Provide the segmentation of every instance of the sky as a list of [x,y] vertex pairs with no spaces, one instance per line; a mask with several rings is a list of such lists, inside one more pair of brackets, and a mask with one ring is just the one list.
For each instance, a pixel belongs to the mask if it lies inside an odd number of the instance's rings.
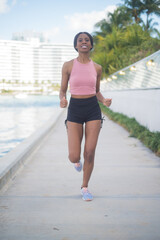
[[[75,0],[0,0],[0,39],[11,40],[12,38],[12,34],[18,32],[34,31],[35,32],[42,32],[46,38],[49,38],[51,42],[56,43],[66,43],[71,44],[76,33],[83,31],[87,31],[91,33],[96,30],[94,26],[97,22],[107,17],[107,12],[113,12],[119,4],[121,4],[125,1],[121,0],[79,0],[81,1]],[[159,23],[159,30],[160,28],[160,19],[154,17],[154,20]]]

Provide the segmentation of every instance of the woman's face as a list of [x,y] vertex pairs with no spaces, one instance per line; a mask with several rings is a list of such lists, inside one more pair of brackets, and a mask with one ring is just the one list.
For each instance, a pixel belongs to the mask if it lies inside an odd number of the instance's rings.
[[80,52],[87,52],[91,50],[92,46],[90,40],[90,39],[87,34],[80,34],[77,39],[77,43],[76,47],[79,53]]

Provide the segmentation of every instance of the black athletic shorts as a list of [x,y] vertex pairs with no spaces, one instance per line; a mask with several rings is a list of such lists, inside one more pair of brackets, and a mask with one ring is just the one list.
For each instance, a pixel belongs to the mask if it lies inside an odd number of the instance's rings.
[[68,109],[67,118],[65,122],[69,121],[82,124],[82,125],[87,122],[90,121],[97,120],[101,120],[101,123],[103,123],[103,121],[100,107],[98,103],[97,98],[98,97],[94,96],[93,97],[81,99],[73,98],[71,96]]

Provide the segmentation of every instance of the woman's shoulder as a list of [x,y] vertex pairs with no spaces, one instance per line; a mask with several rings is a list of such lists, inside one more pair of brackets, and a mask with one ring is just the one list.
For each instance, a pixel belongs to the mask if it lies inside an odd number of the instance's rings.
[[63,69],[69,73],[71,72],[73,65],[74,59],[64,62],[63,67]]
[[97,73],[101,73],[102,71],[102,66],[101,65],[96,63],[96,62],[93,61],[93,63],[97,72]]
[[73,58],[72,60],[71,60],[64,62],[63,67],[64,68],[68,70],[72,69],[73,64],[74,60]]
[[67,67],[73,65],[74,59],[64,62],[63,66]]

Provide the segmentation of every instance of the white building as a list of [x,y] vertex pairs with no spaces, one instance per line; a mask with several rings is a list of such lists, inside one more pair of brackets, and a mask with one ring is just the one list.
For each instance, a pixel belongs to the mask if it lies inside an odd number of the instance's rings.
[[4,80],[12,82],[33,82],[37,81],[40,82],[49,80],[54,83],[59,83],[61,80],[61,69],[64,62],[71,59],[76,57],[77,53],[73,47],[73,45],[65,44],[55,44],[42,42],[37,38],[32,38],[27,41],[5,40],[0,40],[0,81]]

